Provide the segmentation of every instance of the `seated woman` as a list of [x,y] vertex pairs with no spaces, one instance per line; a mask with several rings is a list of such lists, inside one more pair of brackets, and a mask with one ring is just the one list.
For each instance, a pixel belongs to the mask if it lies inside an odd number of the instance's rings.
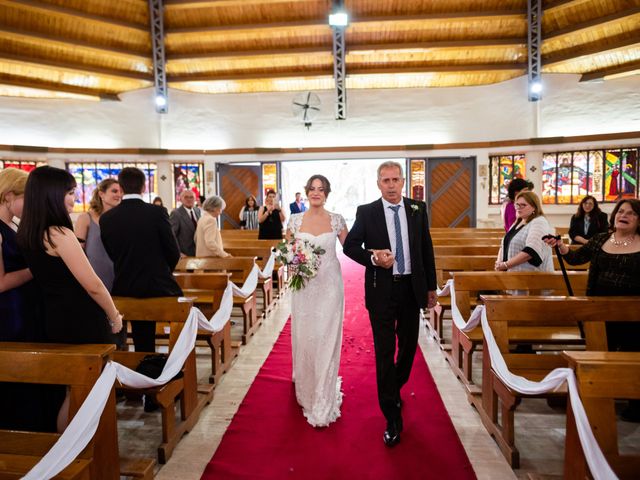
[[[640,296],[640,199],[622,199],[616,205],[610,217],[610,233],[599,233],[594,235],[587,244],[572,252],[561,240],[549,239],[545,242],[551,246],[558,245],[560,253],[568,264],[574,265],[590,262],[586,292],[588,296]],[[640,322],[607,322],[606,328],[609,351],[640,351]],[[622,418],[629,421],[640,422],[640,400],[631,400],[629,406],[622,413]]]
[[523,191],[516,196],[514,203],[517,217],[515,223],[504,236],[495,266],[497,271],[553,271],[554,269],[551,249],[543,242],[542,237],[555,232],[544,216],[539,198],[533,191]]
[[242,229],[249,230],[258,230],[258,215],[259,207],[255,198],[253,195],[251,195],[245,199],[245,205],[241,209],[239,214],[240,224]]
[[572,217],[570,222],[569,235],[573,244],[586,244],[588,240],[598,233],[606,233],[608,230],[608,224],[607,215],[599,209],[597,200],[592,195],[587,195],[581,200],[576,213]]
[[215,257],[224,258],[232,256],[224,251],[222,240],[218,224],[218,218],[226,205],[223,199],[218,196],[213,196],[206,199],[202,205],[203,213],[197,225],[195,236],[196,248],[196,257]]
[[[35,280],[41,289],[44,299],[44,336],[46,342],[79,344],[86,343],[113,343],[111,333],[118,333],[122,327],[122,318],[106,288],[91,266],[73,230],[70,214],[74,207],[76,182],[73,176],[64,170],[43,165],[30,173],[25,190],[24,213],[17,235],[18,243]],[[58,430],[63,431],[67,424],[69,398],[68,394],[58,414]]]

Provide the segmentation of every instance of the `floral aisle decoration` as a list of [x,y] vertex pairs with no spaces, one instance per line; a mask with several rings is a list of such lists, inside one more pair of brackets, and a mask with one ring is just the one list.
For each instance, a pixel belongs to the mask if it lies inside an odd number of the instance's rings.
[[299,290],[305,287],[308,280],[316,276],[321,262],[321,257],[325,252],[325,250],[312,244],[308,240],[294,239],[288,241],[284,240],[276,246],[276,259],[289,268],[289,287],[293,290]]

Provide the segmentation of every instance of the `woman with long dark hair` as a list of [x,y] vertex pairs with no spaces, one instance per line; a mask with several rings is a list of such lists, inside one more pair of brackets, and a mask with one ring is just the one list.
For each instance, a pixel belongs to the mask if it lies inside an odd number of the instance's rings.
[[592,195],[587,195],[581,200],[576,213],[572,217],[570,222],[569,235],[573,244],[586,244],[596,233],[606,233],[608,229],[608,222],[606,213],[602,212],[599,207],[597,200]]
[[244,206],[241,209],[239,214],[240,224],[242,229],[249,230],[258,230],[258,212],[260,208],[257,203],[256,198],[252,195],[250,195],[246,198]]
[[[71,174],[63,170],[44,165],[32,171],[27,181],[24,200],[24,212],[17,236],[18,243],[34,278],[42,290],[44,301],[44,341],[54,343],[113,343],[111,333],[118,333],[122,327],[122,316],[118,311],[106,288],[91,266],[73,230],[70,214],[74,207],[76,182]],[[68,411],[68,394],[58,416],[58,430],[62,431],[66,427]]]

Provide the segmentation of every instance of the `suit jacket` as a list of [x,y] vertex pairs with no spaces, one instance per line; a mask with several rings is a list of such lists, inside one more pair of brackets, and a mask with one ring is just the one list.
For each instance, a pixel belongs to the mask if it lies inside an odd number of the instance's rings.
[[166,296],[182,296],[182,291],[172,276],[173,271],[180,257],[180,253],[165,208],[149,204],[139,199],[128,199],[122,201],[118,206],[104,213],[100,218],[101,236],[104,246],[114,265],[115,275],[112,292],[113,296],[125,296],[143,298]]
[[584,232],[584,217],[578,219],[574,214],[572,217],[570,222],[569,235],[573,244],[575,236],[580,236],[589,239],[598,233],[604,233],[608,231],[608,221],[606,213],[600,211],[600,214],[594,218],[592,218],[586,236]]
[[299,208],[297,202],[292,202],[290,205],[290,213],[292,214],[301,213],[306,211],[306,206],[302,201]]
[[[173,211],[169,217],[173,231],[177,240],[180,250],[184,254],[188,256],[195,256],[195,233],[196,229],[187,210],[182,206]],[[201,210],[194,206],[193,211],[197,221],[199,220],[201,215]]]
[[223,258],[230,255],[224,251],[221,234],[218,226],[218,222],[216,218],[206,212],[204,212],[198,223],[196,231],[196,257],[218,257]]
[[[365,303],[368,310],[384,308],[388,304],[392,291],[392,280],[393,270],[373,266],[369,249],[391,249],[382,200],[380,199],[372,203],[358,207],[355,222],[345,241],[343,249],[346,255],[366,267],[365,276]],[[419,307],[426,307],[428,291],[437,289],[433,248],[428,225],[426,206],[424,202],[403,198],[406,213],[411,263],[411,278],[412,288]]]

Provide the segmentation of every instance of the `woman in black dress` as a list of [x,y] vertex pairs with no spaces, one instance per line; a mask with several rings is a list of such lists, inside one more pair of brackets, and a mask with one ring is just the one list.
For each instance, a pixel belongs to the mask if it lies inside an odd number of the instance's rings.
[[576,213],[571,217],[569,232],[568,232],[573,244],[587,244],[589,239],[598,233],[606,233],[608,229],[607,215],[599,209],[597,200],[592,195],[587,195],[581,200]]
[[[613,233],[602,233],[594,235],[587,244],[574,251],[570,251],[567,245],[553,239],[544,240],[549,246],[559,245],[559,251],[568,264],[575,265],[590,262],[587,287],[587,296],[640,296],[640,199],[623,199],[618,202],[610,216],[610,229]],[[606,329],[609,351],[640,351],[640,322],[607,322]],[[634,421],[640,421],[640,401],[630,401],[630,407],[623,412],[623,418]]]
[[[76,183],[72,175],[61,169],[45,166],[31,172],[26,185],[24,203],[24,214],[18,231],[17,240],[35,280],[42,290],[44,301],[44,336],[47,343],[113,343],[109,332],[118,333],[122,327],[122,316],[117,310],[105,286],[95,273],[74,233],[69,213],[73,210]],[[68,396],[58,415],[58,430],[63,430],[67,424]]]
[[276,194],[274,190],[268,190],[266,193],[265,205],[260,208],[258,214],[259,229],[258,238],[261,239],[282,239],[283,235],[282,232],[285,216],[276,201]]

